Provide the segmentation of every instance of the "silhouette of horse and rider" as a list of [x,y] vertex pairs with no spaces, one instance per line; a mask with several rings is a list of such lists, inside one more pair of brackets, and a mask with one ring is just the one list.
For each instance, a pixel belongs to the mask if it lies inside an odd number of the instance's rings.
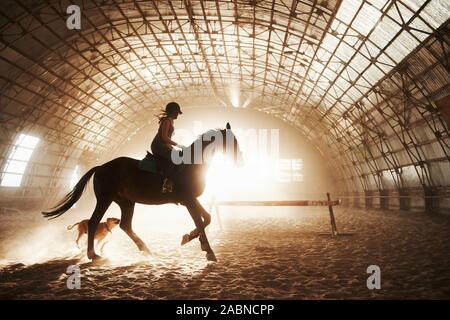
[[[117,203],[121,210],[120,226],[135,243],[140,251],[149,256],[150,252],[145,244],[133,230],[132,221],[135,203],[158,205],[169,203],[181,204],[186,207],[195,224],[196,228],[182,238],[182,245],[198,237],[203,251],[206,251],[206,258],[210,261],[218,261],[208,241],[205,231],[211,220],[211,216],[203,207],[197,199],[203,192],[205,188],[208,157],[219,151],[232,158],[233,162],[238,165],[242,163],[242,154],[237,140],[228,122],[225,129],[216,129],[208,131],[199,136],[190,146],[185,147],[172,140],[174,129],[174,120],[182,113],[179,105],[175,102],[170,102],[162,112],[157,116],[159,120],[159,129],[151,145],[153,155],[147,152],[146,160],[153,161],[158,169],[153,172],[143,170],[140,165],[140,160],[124,157],[119,157],[101,165],[92,168],[83,176],[69,193],[62,199],[60,203],[49,211],[43,212],[44,217],[52,219],[59,217],[71,208],[80,198],[89,180],[93,177],[94,192],[97,200],[96,206],[88,224],[88,242],[87,255],[90,260],[100,259],[94,249],[94,237],[97,227],[103,216],[112,202]],[[177,159],[176,165],[172,159]],[[174,147],[182,149],[177,151]]]

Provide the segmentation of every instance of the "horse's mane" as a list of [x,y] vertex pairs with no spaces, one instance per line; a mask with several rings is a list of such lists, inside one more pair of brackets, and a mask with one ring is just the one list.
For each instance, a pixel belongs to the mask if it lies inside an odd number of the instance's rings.
[[201,143],[203,140],[203,136],[207,134],[212,134],[212,133],[224,130],[225,129],[218,128],[214,128],[216,129],[211,129],[203,133],[198,135],[190,145],[191,146],[193,146],[196,142],[200,141]]

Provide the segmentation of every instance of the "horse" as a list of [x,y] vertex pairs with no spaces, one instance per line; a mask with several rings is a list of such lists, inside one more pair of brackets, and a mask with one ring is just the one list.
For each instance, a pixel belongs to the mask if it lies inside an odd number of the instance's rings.
[[206,260],[211,261],[217,261],[216,257],[205,234],[205,228],[211,223],[211,216],[203,207],[197,199],[203,192],[206,186],[206,175],[209,161],[205,161],[205,157],[213,155],[216,151],[222,151],[227,158],[232,157],[234,165],[242,165],[243,161],[241,149],[229,123],[227,123],[225,129],[213,129],[202,134],[188,147],[182,150],[182,162],[177,165],[174,180],[174,191],[169,193],[162,193],[161,188],[164,179],[163,174],[144,171],[139,168],[139,160],[127,157],[119,157],[99,166],[95,166],[85,173],[71,191],[54,207],[48,211],[42,212],[43,216],[49,220],[59,217],[67,211],[80,199],[89,180],[93,177],[94,192],[96,197],[96,205],[88,224],[88,240],[87,257],[91,260],[97,260],[103,258],[95,253],[94,244],[94,236],[98,225],[111,203],[115,202],[120,207],[121,213],[120,227],[134,242],[140,251],[145,255],[151,254],[146,245],[133,230],[132,221],[135,203],[158,205],[170,203],[180,204],[186,207],[194,222],[196,228],[182,238],[182,245],[198,237],[201,245],[201,250],[206,252]]

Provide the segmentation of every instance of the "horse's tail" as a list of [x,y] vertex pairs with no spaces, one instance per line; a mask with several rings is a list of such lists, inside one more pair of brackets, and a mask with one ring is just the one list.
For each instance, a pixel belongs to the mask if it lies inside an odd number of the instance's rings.
[[54,219],[62,215],[74,205],[80,198],[86,186],[90,179],[99,167],[94,167],[87,172],[78,182],[74,187],[71,192],[68,193],[61,201],[61,202],[49,211],[41,212],[45,218],[49,218],[49,220]]
[[67,226],[67,230],[71,230],[76,226],[80,224],[80,222],[79,222],[77,223],[76,223],[72,225]]

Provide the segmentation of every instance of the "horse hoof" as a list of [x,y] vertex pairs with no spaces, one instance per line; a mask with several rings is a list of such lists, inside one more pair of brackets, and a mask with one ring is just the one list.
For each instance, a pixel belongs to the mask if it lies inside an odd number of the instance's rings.
[[207,253],[206,255],[207,261],[212,261],[217,262],[217,259],[214,253]]
[[153,256],[152,255],[152,254],[148,248],[145,249],[141,251],[144,256],[147,257]]
[[190,241],[190,237],[189,234],[184,234],[186,235],[183,235],[181,242],[181,244],[182,246]]
[[102,259],[102,257],[96,254],[92,254],[94,255],[88,255],[88,258],[93,261],[98,261]]

